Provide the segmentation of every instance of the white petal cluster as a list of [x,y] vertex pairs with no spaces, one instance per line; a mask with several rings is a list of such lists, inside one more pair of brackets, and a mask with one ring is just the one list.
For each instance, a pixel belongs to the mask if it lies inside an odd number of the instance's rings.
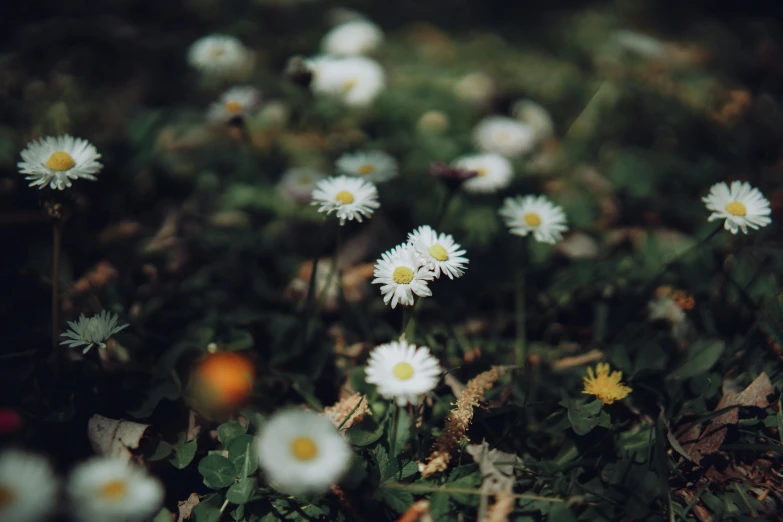
[[212,103],[209,108],[207,115],[208,121],[225,123],[237,118],[243,118],[248,116],[258,109],[261,103],[261,94],[259,90],[251,86],[236,86],[224,92],[217,101]]
[[96,180],[96,175],[104,166],[98,161],[101,157],[96,148],[86,140],[68,135],[56,137],[48,137],[29,143],[26,149],[21,151],[22,161],[17,164],[20,173],[26,175],[25,179],[30,181],[29,186],[37,186],[41,189],[47,186],[53,189],[63,190],[72,186],[72,181],[78,179]]
[[214,34],[200,38],[191,45],[188,52],[188,60],[191,66],[208,76],[226,78],[231,78],[245,71],[252,66],[252,55],[237,38],[228,35]]
[[344,154],[337,159],[336,164],[336,170],[341,174],[360,177],[366,180],[376,183],[383,182],[398,176],[398,168],[397,161],[390,155],[383,151],[377,150],[368,150]]
[[769,202],[758,189],[752,187],[748,182],[733,181],[730,187],[725,182],[717,183],[711,187],[709,195],[702,199],[708,210],[713,211],[707,221],[724,219],[724,228],[734,234],[741,230],[744,234],[748,234],[748,228],[758,229],[771,223],[771,211]]
[[128,324],[117,326],[118,319],[117,315],[104,310],[91,318],[88,318],[82,313],[77,321],[69,321],[68,324],[70,330],[60,335],[69,339],[61,342],[60,344],[66,345],[71,348],[85,346],[83,353],[87,352],[96,344],[102,348],[105,348],[105,343],[111,336],[129,326]]
[[499,212],[504,219],[512,234],[524,236],[531,234],[537,241],[554,244],[561,240],[563,232],[568,230],[565,213],[561,207],[554,204],[543,196],[528,196],[512,198],[506,198]]
[[536,144],[536,139],[533,127],[511,118],[500,116],[488,116],[479,122],[473,130],[473,142],[480,151],[497,153],[510,158],[515,158],[530,152]]
[[284,172],[278,184],[278,189],[300,203],[306,203],[311,201],[313,191],[319,182],[327,178],[323,173],[317,170],[305,167],[293,167]]
[[513,105],[512,112],[515,118],[522,123],[530,126],[533,130],[535,141],[539,142],[550,137],[554,134],[554,123],[550,114],[542,105],[531,100],[524,99],[518,101]]
[[0,520],[11,522],[37,522],[46,520],[54,509],[57,501],[58,481],[50,464],[44,457],[12,449],[8,449],[0,453],[0,514]]
[[464,156],[454,161],[453,165],[458,168],[465,170],[474,171],[479,175],[465,181],[461,187],[466,191],[472,193],[492,193],[501,190],[510,184],[514,176],[513,168],[509,160],[505,157],[496,153],[484,153],[472,155]]
[[383,40],[383,31],[375,24],[367,20],[358,19],[342,23],[331,29],[324,37],[321,43],[322,51],[329,55],[340,56],[351,56],[367,54],[372,52],[379,47]]
[[418,254],[420,262],[434,273],[435,279],[439,278],[442,273],[451,279],[461,277],[469,261],[465,256],[466,252],[454,239],[451,235],[438,233],[428,225],[422,225],[408,235],[408,242]]
[[339,219],[342,226],[346,220],[355,220],[362,223],[363,218],[370,218],[375,210],[380,207],[377,190],[374,184],[359,178],[344,176],[328,178],[317,183],[315,188],[312,192],[312,205],[319,205],[318,211],[328,214],[334,212]]
[[377,385],[379,394],[388,399],[395,399],[398,406],[402,407],[408,404],[417,404],[422,396],[435,388],[442,369],[437,359],[430,354],[429,348],[408,344],[404,338],[399,341],[380,345],[372,350],[365,372],[366,376],[366,382]]
[[361,56],[338,57],[322,56],[310,60],[309,64],[312,70],[313,76],[311,83],[311,88],[314,93],[334,98],[349,106],[356,107],[362,107],[370,105],[385,88],[386,80],[384,70],[377,61]]

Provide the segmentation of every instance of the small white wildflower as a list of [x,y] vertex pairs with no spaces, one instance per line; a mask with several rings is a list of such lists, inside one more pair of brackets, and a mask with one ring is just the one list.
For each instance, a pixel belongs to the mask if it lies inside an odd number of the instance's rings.
[[53,189],[63,190],[72,186],[72,180],[81,179],[96,180],[96,175],[104,166],[97,161],[101,156],[95,147],[86,140],[68,135],[56,137],[48,137],[29,143],[26,149],[21,152],[22,162],[17,163],[20,173],[26,175],[25,179],[31,181],[29,186],[38,186],[40,190],[47,186]]
[[370,354],[366,370],[366,382],[377,385],[379,394],[388,399],[395,399],[398,406],[403,407],[410,403],[416,406],[422,395],[432,391],[435,387],[442,370],[437,359],[430,354],[429,348],[408,344],[404,338],[397,342],[393,342],[375,347]]
[[758,189],[752,187],[748,182],[733,181],[730,188],[724,181],[711,186],[709,195],[701,199],[712,212],[707,221],[725,219],[724,228],[734,234],[741,230],[744,234],[748,234],[748,228],[758,229],[771,223],[770,215],[771,211],[769,202]]
[[261,95],[259,90],[251,86],[236,86],[223,93],[218,100],[210,105],[207,116],[208,120],[214,122],[228,122],[236,118],[243,118],[252,114],[261,105]]
[[427,281],[432,280],[435,276],[434,272],[422,265],[414,248],[406,243],[398,246],[382,254],[381,259],[377,260],[374,271],[372,284],[382,284],[380,290],[383,296],[385,305],[391,302],[391,307],[395,308],[398,303],[407,306],[412,306],[414,302],[414,294],[421,297],[432,296],[431,292],[427,285]]
[[191,45],[188,52],[188,60],[191,66],[210,76],[227,78],[232,77],[245,70],[251,65],[252,59],[251,54],[237,38],[226,35],[214,34],[200,38]]
[[341,174],[356,176],[375,183],[386,181],[395,177],[398,175],[398,170],[397,161],[390,155],[385,152],[378,150],[369,150],[343,154],[336,162],[336,170]]
[[554,123],[550,114],[543,106],[531,100],[524,99],[518,101],[513,105],[512,112],[514,118],[532,128],[536,142],[549,138],[554,134]]
[[439,234],[428,225],[419,227],[408,235],[408,241],[417,253],[421,262],[428,268],[434,272],[435,278],[439,278],[442,273],[452,279],[462,276],[469,261],[465,256],[466,251],[448,234]]
[[473,133],[473,141],[477,148],[485,152],[494,152],[510,158],[518,157],[531,151],[536,143],[533,127],[508,117],[496,116],[489,116],[480,121],[475,127]]
[[325,53],[336,56],[348,56],[368,54],[377,49],[383,40],[383,31],[375,24],[366,20],[353,20],[341,24],[331,29],[324,37],[321,43],[321,48]]
[[360,56],[351,57],[319,57],[309,60],[308,64],[313,72],[313,77],[310,88],[317,94],[329,96],[338,99],[348,106],[361,107],[370,105],[384,89],[386,83],[384,70],[377,62],[369,58]]
[[278,189],[289,195],[296,201],[300,203],[305,203],[311,201],[313,191],[319,182],[327,178],[323,173],[317,170],[305,167],[293,167],[284,172],[278,184]]
[[334,212],[343,226],[346,220],[354,220],[362,222],[363,218],[370,218],[375,210],[381,206],[377,199],[378,195],[375,185],[362,179],[345,176],[338,176],[319,181],[312,193],[312,205],[319,205],[318,211],[328,214]]
[[454,161],[453,165],[458,168],[465,170],[478,172],[478,175],[465,181],[462,186],[465,191],[472,193],[490,193],[498,191],[506,187],[510,184],[513,177],[513,168],[508,159],[501,155],[496,153],[485,153],[460,157]]
[[567,231],[566,218],[565,214],[560,206],[554,204],[543,196],[518,196],[514,198],[506,198],[499,213],[505,220],[512,234],[527,236],[530,232],[537,241],[554,244],[561,240],[563,232]]
[[59,343],[72,348],[86,345],[82,353],[86,353],[96,344],[102,348],[105,348],[105,343],[110,337],[128,326],[128,324],[117,326],[118,316],[104,310],[89,319],[82,313],[77,321],[69,321],[68,324],[71,330],[60,335],[70,339]]
[[454,94],[461,100],[476,105],[482,105],[489,102],[495,91],[495,86],[493,80],[489,76],[484,73],[478,72],[472,72],[461,77],[454,85]]
[[47,519],[55,507],[57,499],[58,482],[48,461],[40,456],[13,449],[6,449],[0,455],[0,520],[11,522],[39,522]]

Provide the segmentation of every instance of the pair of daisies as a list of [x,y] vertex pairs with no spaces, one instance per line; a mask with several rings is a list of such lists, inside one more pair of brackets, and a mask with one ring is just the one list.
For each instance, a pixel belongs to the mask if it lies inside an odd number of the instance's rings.
[[[146,520],[158,511],[163,501],[163,485],[142,468],[124,460],[108,458],[94,458],[78,465],[71,473],[66,488],[69,504],[69,510],[75,519],[86,522],[124,520],[128,522]],[[0,520],[11,522],[34,522],[47,519],[58,508],[59,482],[51,465],[44,457],[19,450],[9,449],[0,454]]]
[[[350,445],[328,418],[306,410],[288,409],[274,414],[260,430],[256,445],[260,465],[270,485],[282,492],[293,494],[308,492],[319,493],[340,480],[349,468],[353,453]],[[379,393],[385,398],[394,400],[399,407],[418,403],[422,396],[434,389],[442,372],[440,364],[427,347],[417,347],[402,340],[378,346],[371,352],[365,372],[367,382],[376,385]]]

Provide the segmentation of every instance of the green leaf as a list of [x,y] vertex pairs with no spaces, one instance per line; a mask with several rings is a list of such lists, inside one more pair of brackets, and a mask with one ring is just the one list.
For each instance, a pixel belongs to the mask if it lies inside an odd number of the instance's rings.
[[245,504],[249,499],[255,488],[255,481],[251,478],[246,477],[240,479],[232,485],[231,485],[226,494],[226,499],[233,504]]
[[414,501],[414,497],[411,492],[400,489],[390,489],[380,488],[374,493],[374,498],[384,503],[397,513],[401,514],[408,510],[411,505]]
[[244,520],[245,518],[245,512],[244,505],[238,505],[238,507],[230,512],[231,515],[234,520],[239,521]]
[[720,340],[702,340],[694,343],[688,351],[688,358],[684,363],[669,374],[667,378],[678,380],[689,378],[709,371],[721,357],[725,347],[725,343]]
[[247,426],[241,424],[235,420],[231,420],[217,427],[217,436],[219,440],[225,448],[229,446],[231,442],[239,436],[245,434],[247,431]]
[[153,462],[165,459],[170,455],[173,449],[172,445],[165,441],[161,440],[156,447],[152,455],[145,458],[149,462]]
[[216,494],[212,494],[204,497],[199,504],[195,506],[192,512],[195,518],[195,522],[217,522],[221,517],[221,513],[220,509],[223,503],[223,499],[221,495]]
[[586,403],[582,403],[581,400],[568,400],[568,418],[572,428],[577,435],[584,435],[588,433],[597,426],[609,427],[609,415],[601,411],[602,404],[600,400],[596,400]]
[[404,462],[396,458],[390,458],[387,451],[383,446],[379,445],[375,450],[376,459],[378,463],[380,474],[380,484],[392,482],[397,482],[413,475],[417,473],[418,469],[418,464],[414,461],[410,461]]
[[547,518],[547,522],[576,522],[576,518],[568,506],[564,503],[553,503],[550,507],[549,513]]
[[185,441],[186,433],[182,433],[173,448],[175,452],[169,459],[172,465],[178,469],[184,469],[193,459],[197,449],[197,441],[195,440],[188,442]]
[[249,446],[250,453],[250,457],[248,461],[248,468],[247,473],[252,475],[258,468],[258,458],[255,450],[254,437],[248,434],[243,434],[232,441],[228,448],[228,458],[234,467],[236,475],[240,476],[244,473],[245,456]]
[[367,446],[377,441],[383,434],[383,423],[377,423],[371,416],[367,416],[359,422],[353,425],[348,432],[348,437],[351,443],[356,446]]
[[[480,480],[478,473],[472,473],[455,480],[447,482],[444,486],[444,490],[448,491],[450,489],[475,489],[478,487]],[[479,496],[470,494],[450,492],[451,498],[456,502],[465,505],[472,506],[476,505]]]
[[203,482],[207,486],[213,489],[220,489],[228,486],[234,483],[237,474],[234,466],[230,460],[220,455],[214,454],[209,454],[200,461],[198,467],[198,471],[204,478]]
[[157,515],[152,519],[152,522],[171,522],[172,518],[172,514],[169,510],[165,508],[161,508]]
[[232,329],[229,333],[230,337],[224,345],[225,349],[231,351],[246,350],[252,348],[254,344],[253,336],[247,331],[239,329]]

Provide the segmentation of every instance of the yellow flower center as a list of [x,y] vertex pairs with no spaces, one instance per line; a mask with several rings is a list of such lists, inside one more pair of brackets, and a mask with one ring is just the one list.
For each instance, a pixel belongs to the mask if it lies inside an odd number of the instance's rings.
[[51,154],[46,164],[47,167],[56,171],[65,171],[70,169],[75,166],[75,161],[69,153],[62,151],[58,151]]
[[375,166],[370,164],[364,164],[358,168],[358,173],[364,175],[370,174],[375,171]]
[[240,111],[242,107],[240,103],[236,101],[229,101],[225,103],[224,107],[228,112],[235,113]]
[[312,177],[306,176],[302,176],[296,181],[301,185],[308,185],[312,183],[313,181]]
[[406,362],[398,362],[394,367],[392,371],[394,377],[400,380],[408,380],[413,376],[414,372],[412,365]]
[[106,483],[99,489],[99,495],[107,500],[114,501],[122,499],[127,496],[127,484],[121,480],[114,480]]
[[483,177],[487,175],[487,169],[483,168],[479,168],[474,170],[478,173],[478,177]]
[[439,244],[433,244],[428,250],[429,254],[434,258],[439,261],[445,261],[449,258],[447,250]]
[[409,284],[413,280],[414,276],[414,272],[409,268],[405,266],[398,266],[394,271],[392,277],[393,281],[398,284]]
[[7,487],[0,487],[0,509],[10,505],[15,501],[16,495],[15,491]]
[[341,191],[335,196],[335,200],[343,204],[349,204],[354,202],[354,195],[347,191]]
[[225,50],[221,48],[214,48],[210,51],[209,55],[214,58],[221,56],[225,54]]
[[606,363],[598,363],[594,373],[592,368],[588,367],[588,376],[584,378],[584,389],[583,394],[593,395],[597,398],[601,400],[603,404],[611,404],[618,400],[622,400],[632,392],[632,389],[621,382],[622,376],[622,372],[618,371],[610,372],[610,366]]
[[534,227],[540,226],[542,222],[540,217],[536,212],[531,212],[524,215],[524,219],[527,224]]
[[291,452],[296,459],[303,461],[308,461],[314,459],[318,453],[318,448],[314,441],[308,437],[298,437],[291,443]]
[[746,206],[742,203],[738,201],[732,201],[726,205],[726,211],[732,215],[741,217],[746,215],[747,211]]
[[351,90],[356,86],[357,82],[358,81],[354,78],[347,80],[343,83],[343,89],[346,93],[347,92]]

